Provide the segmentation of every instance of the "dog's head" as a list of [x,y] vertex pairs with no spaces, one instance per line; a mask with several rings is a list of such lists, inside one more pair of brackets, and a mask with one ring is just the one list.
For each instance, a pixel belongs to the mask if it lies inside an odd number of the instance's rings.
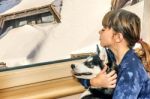
[[100,50],[98,46],[97,47],[97,51],[95,56],[89,56],[83,63],[79,64],[71,64],[72,71],[73,73],[77,78],[90,79],[96,76],[101,70],[102,68],[103,70],[104,64],[107,64],[108,66],[107,72],[110,72],[112,70],[116,70],[117,73],[117,65],[115,64],[115,60],[111,51],[111,50],[105,48],[105,52],[104,50],[103,53],[100,53]]
[[98,45],[97,47],[97,51],[96,55],[92,56],[89,56],[83,63],[79,64],[71,64],[72,72],[77,78],[90,79],[96,76],[100,71],[103,67],[103,62],[101,58],[99,57],[100,55],[100,51]]
[[72,71],[74,75],[78,78],[90,79],[96,76],[100,71],[102,66],[103,66],[103,62],[98,55],[94,55],[96,56],[89,56],[83,63],[79,64],[71,64]]

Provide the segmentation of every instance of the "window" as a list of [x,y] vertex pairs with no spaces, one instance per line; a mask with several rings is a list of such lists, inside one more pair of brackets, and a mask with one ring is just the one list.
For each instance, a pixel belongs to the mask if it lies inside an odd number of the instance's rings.
[[54,17],[51,15],[53,14],[51,14],[49,12],[41,14],[41,18],[43,23],[46,23],[54,21]]

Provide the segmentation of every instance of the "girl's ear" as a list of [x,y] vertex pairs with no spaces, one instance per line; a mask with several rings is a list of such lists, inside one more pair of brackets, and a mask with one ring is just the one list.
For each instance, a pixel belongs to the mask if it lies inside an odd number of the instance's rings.
[[116,43],[117,41],[118,43],[122,41],[123,40],[123,36],[122,33],[117,33],[115,36]]

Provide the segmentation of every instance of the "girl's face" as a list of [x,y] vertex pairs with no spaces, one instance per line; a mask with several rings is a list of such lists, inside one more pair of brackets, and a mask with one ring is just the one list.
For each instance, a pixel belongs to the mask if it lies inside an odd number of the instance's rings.
[[114,45],[115,41],[114,39],[115,33],[112,28],[108,29],[110,28],[103,28],[103,29],[99,31],[100,38],[99,36],[100,44],[101,46],[110,48],[110,47]]

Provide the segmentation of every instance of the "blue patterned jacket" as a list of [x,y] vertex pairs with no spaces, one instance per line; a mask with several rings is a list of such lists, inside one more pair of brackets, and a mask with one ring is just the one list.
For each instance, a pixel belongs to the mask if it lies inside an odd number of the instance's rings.
[[137,56],[133,50],[132,49],[128,51],[123,58],[120,64],[119,65],[118,75],[116,88],[115,88],[113,96],[113,99],[150,99],[150,79],[147,73],[144,68],[143,64],[142,64],[140,59]]

